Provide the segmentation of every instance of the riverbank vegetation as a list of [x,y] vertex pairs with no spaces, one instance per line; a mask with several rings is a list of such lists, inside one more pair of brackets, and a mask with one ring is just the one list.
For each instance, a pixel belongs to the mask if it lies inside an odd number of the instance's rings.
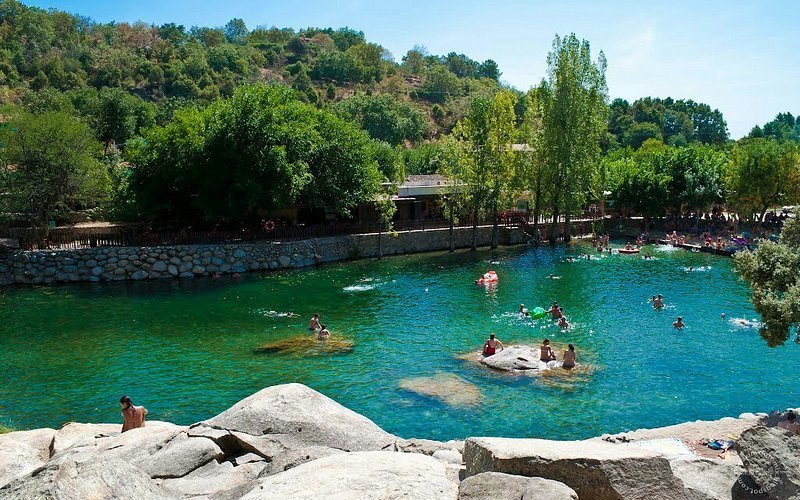
[[[743,221],[763,222],[768,210],[800,201],[800,118],[784,112],[739,141],[731,141],[722,112],[690,99],[644,98],[631,102],[611,98],[605,80],[606,60],[602,53],[592,54],[589,42],[572,35],[555,37],[544,79],[526,93],[502,83],[500,69],[492,59],[480,62],[455,52],[439,57],[418,46],[398,58],[351,28],[306,28],[248,27],[238,18],[219,28],[96,22],[76,15],[28,7],[15,0],[0,0],[0,98],[3,104],[0,138],[0,213],[2,224],[43,226],[69,220],[76,209],[95,218],[197,227],[250,225],[293,204],[315,214],[318,220],[348,220],[360,205],[388,199],[397,184],[411,174],[445,174],[461,187],[440,200],[450,221],[494,219],[523,200],[534,215],[534,232],[547,218],[551,240],[556,236],[556,221],[573,217],[593,205],[607,205],[626,215],[696,217],[719,206],[738,213]],[[381,226],[391,227],[392,208],[379,203]]]

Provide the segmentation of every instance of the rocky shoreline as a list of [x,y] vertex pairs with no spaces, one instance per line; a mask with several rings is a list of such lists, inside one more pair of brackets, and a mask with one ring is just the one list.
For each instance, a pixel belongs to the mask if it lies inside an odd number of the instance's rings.
[[[395,499],[622,499],[689,499],[800,498],[800,437],[773,427],[782,417],[778,414],[749,414],[712,421],[700,421],[578,441],[478,437],[446,442],[401,438],[388,433],[367,419],[304,385],[290,384],[268,387],[210,419],[186,427],[152,420],[146,427],[120,434],[121,425],[69,423],[59,429],[41,429],[0,434],[0,499],[52,498],[57,499],[286,499],[290,498]],[[723,455],[701,446],[700,439],[734,437],[736,447]]]

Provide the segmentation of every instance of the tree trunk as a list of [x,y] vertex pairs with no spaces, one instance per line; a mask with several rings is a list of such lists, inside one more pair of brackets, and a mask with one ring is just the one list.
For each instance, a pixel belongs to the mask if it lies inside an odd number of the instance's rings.
[[539,231],[538,227],[541,207],[541,174],[537,178],[535,194],[534,214],[533,221],[533,236],[535,244],[538,246],[539,242]]
[[565,215],[564,236],[564,243],[568,243],[571,239],[571,215],[569,211],[567,211]]
[[381,260],[383,256],[382,251],[382,235],[383,231],[381,227],[378,233],[378,259]]

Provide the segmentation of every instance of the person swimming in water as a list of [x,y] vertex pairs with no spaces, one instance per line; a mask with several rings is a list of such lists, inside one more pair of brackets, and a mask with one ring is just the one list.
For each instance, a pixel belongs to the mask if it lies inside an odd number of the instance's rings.
[[502,342],[495,338],[495,334],[490,334],[489,339],[484,343],[482,352],[484,356],[489,356],[494,355],[497,351],[498,345],[502,351],[504,348]]
[[318,334],[317,339],[320,340],[327,340],[331,335],[326,325],[323,324]]
[[664,306],[663,298],[662,294],[658,294],[653,300],[653,308],[658,309],[663,308]]
[[316,332],[316,330],[321,328],[320,321],[320,317],[318,313],[314,313],[310,321],[308,326],[308,330],[312,332]]
[[563,356],[563,360],[562,367],[565,369],[571,369],[575,367],[576,361],[576,355],[575,348],[573,344],[568,344],[568,348],[564,351]]
[[556,276],[552,274],[551,274],[547,277],[550,279],[556,280],[561,279],[561,276]]
[[551,316],[552,320],[558,320],[561,316],[561,309],[558,305],[556,301],[554,301],[552,307],[545,312],[552,315]]
[[678,330],[680,330],[686,326],[683,322],[682,319],[682,317],[677,317],[677,320],[673,323],[673,327],[677,329]]
[[564,317],[562,312],[562,316],[559,320],[558,325],[561,329],[567,329],[569,328],[569,324],[565,316]]
[[528,310],[523,303],[521,303],[519,307],[519,314],[521,318],[527,317],[531,316],[530,315]]
[[550,345],[550,340],[545,338],[540,348],[540,361],[546,362],[553,361],[557,359],[555,354],[552,349]]

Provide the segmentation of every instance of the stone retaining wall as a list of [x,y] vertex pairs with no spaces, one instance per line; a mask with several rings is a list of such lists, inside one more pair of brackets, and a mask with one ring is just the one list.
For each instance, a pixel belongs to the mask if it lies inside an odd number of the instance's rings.
[[[378,234],[361,234],[288,242],[265,242],[234,244],[139,247],[109,247],[51,251],[27,251],[13,252],[0,257],[0,285],[19,284],[37,284],[181,278],[262,270],[310,266],[318,263],[360,258],[376,257],[378,253]],[[381,236],[383,255],[392,255],[444,250],[449,248],[449,229],[401,232],[395,236],[385,234]],[[505,246],[527,242],[527,235],[516,229],[500,228],[499,242]],[[471,246],[472,228],[457,228],[455,232],[455,247],[464,248]],[[477,241],[480,246],[490,245],[492,227],[479,227],[477,233]]]

